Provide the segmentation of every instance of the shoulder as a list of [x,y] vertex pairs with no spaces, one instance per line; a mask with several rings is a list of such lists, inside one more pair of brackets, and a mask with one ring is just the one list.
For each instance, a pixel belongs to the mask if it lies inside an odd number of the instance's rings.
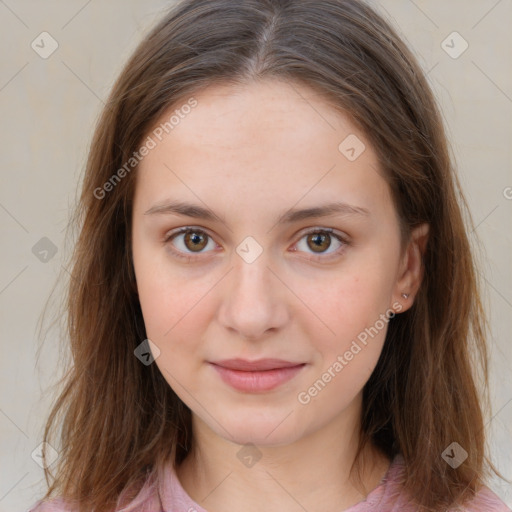
[[[395,457],[380,487],[373,494],[376,504],[381,508],[392,510],[399,510],[403,512],[417,510],[410,495],[406,493],[402,485],[403,480],[405,463],[402,455],[398,454]],[[505,504],[490,488],[484,485],[476,493],[472,498],[463,505],[451,507],[448,512],[512,512],[512,509]],[[382,488],[382,492],[376,492]]]
[[[141,492],[134,500],[124,507],[118,510],[117,512],[158,512],[162,510],[162,505],[158,493],[155,493],[153,487],[145,487]],[[25,512],[78,512],[79,508],[75,503],[75,505],[59,497],[44,501],[39,499],[34,505]]]
[[25,512],[75,512],[76,509],[67,502],[60,498],[56,498],[51,500],[46,501],[40,500],[35,503]]
[[454,512],[479,512],[484,511],[489,512],[512,512],[512,509],[507,506],[491,489],[484,485],[471,500],[461,509],[455,509]]

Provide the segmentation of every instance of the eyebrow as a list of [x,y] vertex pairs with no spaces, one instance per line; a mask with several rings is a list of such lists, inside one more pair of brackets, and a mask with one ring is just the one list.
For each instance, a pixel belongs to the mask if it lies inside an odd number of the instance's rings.
[[[335,202],[308,208],[300,209],[292,209],[285,212],[278,217],[276,223],[281,224],[288,224],[311,218],[316,218],[334,215],[361,215],[366,216],[370,215],[370,211],[365,208],[348,204],[343,202]],[[145,215],[160,214],[175,214],[200,219],[213,221],[218,220],[224,221],[217,216],[211,209],[197,205],[180,201],[168,201],[164,203],[155,205],[145,212]]]

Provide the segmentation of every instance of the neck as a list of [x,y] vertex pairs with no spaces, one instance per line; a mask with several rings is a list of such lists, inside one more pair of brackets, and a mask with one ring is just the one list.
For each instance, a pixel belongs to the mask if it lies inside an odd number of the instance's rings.
[[361,479],[367,493],[357,488],[351,475],[351,467],[354,462],[359,438],[360,401],[356,400],[342,414],[320,429],[301,436],[294,442],[284,445],[271,445],[245,446],[226,440],[210,429],[199,417],[193,416],[193,431],[194,445],[189,455],[177,469],[177,474],[183,487],[193,500],[210,512],[228,512],[243,510],[292,511],[321,509],[325,512],[343,510],[365,499],[367,494],[377,486],[389,467],[390,461],[371,444],[362,451],[362,464]]

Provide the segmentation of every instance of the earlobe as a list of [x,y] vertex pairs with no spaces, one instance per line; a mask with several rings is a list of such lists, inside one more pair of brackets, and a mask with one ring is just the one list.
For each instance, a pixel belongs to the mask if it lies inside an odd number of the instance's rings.
[[414,302],[414,298],[422,282],[424,270],[423,259],[426,250],[430,228],[429,224],[425,223],[416,227],[412,230],[409,243],[404,253],[398,278],[396,282],[392,300],[393,304],[399,303],[401,307],[398,312],[403,312],[409,309]]

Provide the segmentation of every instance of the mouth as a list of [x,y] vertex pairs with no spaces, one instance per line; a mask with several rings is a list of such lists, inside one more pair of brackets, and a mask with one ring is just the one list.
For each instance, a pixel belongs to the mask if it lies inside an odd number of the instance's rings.
[[295,377],[307,364],[276,359],[263,359],[252,361],[237,359],[209,362],[224,382],[236,390],[240,391],[256,393],[269,391],[278,387]]

